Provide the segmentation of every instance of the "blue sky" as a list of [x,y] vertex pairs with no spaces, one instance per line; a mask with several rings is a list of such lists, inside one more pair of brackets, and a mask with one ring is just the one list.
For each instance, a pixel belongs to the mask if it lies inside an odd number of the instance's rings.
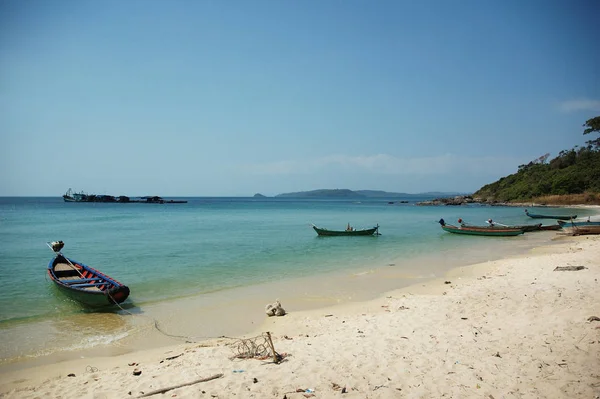
[[242,1],[128,1],[0,0],[0,195],[60,195],[70,187],[96,194],[186,196],[250,196],[258,192],[266,195],[324,188],[372,189],[412,193],[431,191],[473,191],[517,170],[518,166],[549,152],[552,157],[593,137],[582,135],[584,121],[600,114],[600,54],[598,50],[600,3],[596,1],[471,1],[262,0]]

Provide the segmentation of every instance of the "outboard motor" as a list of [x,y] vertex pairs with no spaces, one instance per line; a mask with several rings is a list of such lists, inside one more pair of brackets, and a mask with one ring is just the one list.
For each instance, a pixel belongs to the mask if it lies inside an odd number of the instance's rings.
[[445,226],[445,222],[443,218],[438,221],[438,222],[441,226]]
[[51,248],[55,253],[59,253],[62,249],[64,246],[64,242],[62,241],[55,241],[50,243]]

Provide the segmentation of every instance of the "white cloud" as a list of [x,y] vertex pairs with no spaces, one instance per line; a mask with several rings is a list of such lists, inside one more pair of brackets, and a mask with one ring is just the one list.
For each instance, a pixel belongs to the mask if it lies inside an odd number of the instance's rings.
[[584,99],[579,99],[575,100],[571,100],[565,101],[559,104],[559,109],[563,112],[590,111],[600,111],[600,100]]

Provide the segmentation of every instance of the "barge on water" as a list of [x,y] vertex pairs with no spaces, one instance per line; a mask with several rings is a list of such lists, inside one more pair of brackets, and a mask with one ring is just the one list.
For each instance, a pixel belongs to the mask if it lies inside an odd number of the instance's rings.
[[63,196],[63,200],[66,202],[82,202],[105,203],[137,203],[162,204],[187,203],[187,200],[167,200],[157,196],[148,196],[132,198],[123,195],[119,196],[103,195],[87,194],[83,192],[76,193],[70,188]]

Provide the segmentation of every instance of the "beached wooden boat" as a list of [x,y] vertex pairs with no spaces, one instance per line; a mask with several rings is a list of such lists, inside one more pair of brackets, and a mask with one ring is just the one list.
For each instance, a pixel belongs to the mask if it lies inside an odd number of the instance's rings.
[[559,223],[552,225],[542,225],[540,228],[540,230],[558,230],[562,229],[562,227]]
[[573,235],[593,235],[600,234],[600,225],[589,225],[585,226],[576,226],[571,228],[571,231]]
[[593,221],[589,219],[587,220],[572,220],[566,221],[562,220],[558,220],[558,224],[563,227],[584,226],[600,226],[600,221]]
[[50,278],[60,290],[71,298],[87,306],[94,307],[100,307],[109,306],[121,303],[126,300],[129,295],[130,291],[128,287],[114,279],[87,265],[64,256],[60,251],[65,244],[61,241],[50,243],[49,245],[57,255],[49,262],[47,273]]
[[525,211],[526,215],[530,217],[530,218],[543,219],[552,219],[565,220],[574,219],[578,216],[576,215],[547,215],[535,214],[529,213],[527,209]]
[[335,230],[331,230],[323,228],[318,227],[313,224],[312,226],[319,236],[365,236],[380,235],[378,231],[379,225],[372,228],[364,229],[357,229]]
[[445,223],[444,219],[440,219],[439,222],[443,230],[451,233],[460,234],[472,235],[487,236],[514,236],[519,235],[524,233],[523,229],[494,226],[474,226],[461,224],[461,226],[457,226],[451,225]]

